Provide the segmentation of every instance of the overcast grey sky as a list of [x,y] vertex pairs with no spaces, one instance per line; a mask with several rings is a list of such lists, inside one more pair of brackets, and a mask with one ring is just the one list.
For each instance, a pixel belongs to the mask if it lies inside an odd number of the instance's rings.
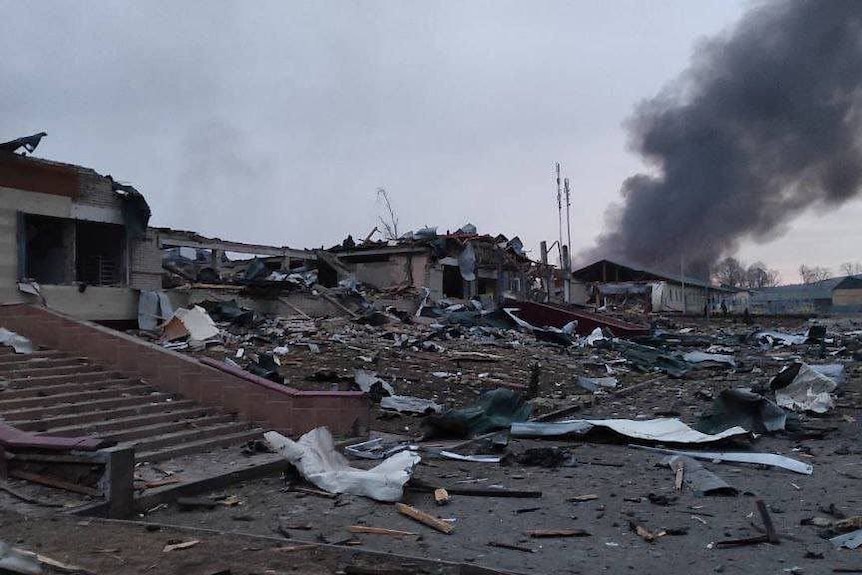
[[[676,0],[533,2],[176,2],[27,2],[0,0],[0,140],[47,130],[37,156],[89,166],[135,185],[150,200],[154,223],[241,241],[305,247],[330,246],[350,234],[363,238],[377,222],[376,188],[387,188],[405,230],[426,225],[455,230],[469,220],[483,232],[519,235],[538,258],[538,241],[558,237],[552,168],[560,160],[574,187],[573,242],[575,250],[588,246],[602,228],[604,208],[619,197],[620,183],[644,165],[628,148],[624,123],[639,101],[652,96],[684,70],[698,41],[732,27],[751,3],[740,0]],[[857,200],[830,214],[804,214],[768,244],[746,243],[739,254],[747,260],[761,259],[781,270],[784,281],[795,282],[798,263],[829,265],[835,272],[842,261],[862,261],[862,202]]]

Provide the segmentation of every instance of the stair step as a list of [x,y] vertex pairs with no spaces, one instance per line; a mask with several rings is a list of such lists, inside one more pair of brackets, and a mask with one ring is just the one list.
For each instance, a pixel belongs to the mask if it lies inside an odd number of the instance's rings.
[[[196,430],[223,424],[236,423],[233,417],[229,414],[219,414],[193,418],[182,418],[150,425],[123,429],[111,432],[101,432],[97,435],[103,438],[119,442],[135,443],[160,436],[185,431]],[[249,424],[243,424],[246,428]]]
[[19,378],[11,377],[8,379],[13,383],[27,382],[35,384],[46,384],[72,382],[85,382],[98,381],[118,377],[122,377],[122,374],[106,371],[91,371],[83,373],[77,373],[66,375],[51,375]]
[[119,398],[115,397],[100,400],[72,403],[53,406],[44,406],[0,412],[6,421],[13,421],[23,419],[32,419],[65,414],[78,414],[93,410],[140,406],[152,404],[160,404],[170,398],[169,394],[157,392],[145,395],[137,395]]
[[237,446],[254,439],[260,438],[263,433],[263,429],[255,428],[239,433],[211,438],[170,447],[158,450],[141,452],[136,454],[136,461],[158,462],[193,453],[197,453],[206,451],[220,447]]
[[8,399],[0,398],[0,413],[31,407],[49,407],[81,403],[87,400],[91,401],[115,398],[119,399],[125,396],[138,396],[152,393],[155,389],[139,382],[123,387],[86,391],[77,391],[47,395],[39,395],[28,397]]
[[118,443],[118,447],[134,447],[136,451],[151,451],[190,444],[200,441],[218,437],[222,437],[247,431],[250,426],[245,422],[229,422],[196,428],[187,429]]
[[6,372],[6,378],[13,379],[30,378],[35,377],[55,375],[67,375],[85,373],[91,372],[104,371],[101,367],[95,365],[84,363],[79,363],[78,365],[66,366],[38,366],[15,369]]
[[45,367],[77,366],[87,362],[83,358],[67,357],[62,357],[56,358],[46,357],[30,359],[24,359],[29,356],[19,356],[23,360],[14,362],[0,363],[0,375],[16,369],[40,368]]
[[[197,406],[188,409],[170,410],[153,413],[86,423],[78,423],[55,427],[39,433],[43,435],[56,436],[99,435],[105,437],[112,436],[111,432],[128,430],[130,431],[160,424],[169,424],[179,421],[205,417],[211,412],[208,408]],[[166,405],[173,405],[178,402],[171,402]]]
[[98,390],[128,386],[133,383],[137,383],[137,381],[129,378],[120,378],[88,383],[67,383],[44,386],[30,386],[19,384],[14,387],[8,387],[0,391],[0,401],[4,400],[31,397],[42,397],[69,392],[81,392]]
[[54,350],[39,350],[29,354],[23,354],[11,353],[0,356],[0,365],[15,363],[22,361],[29,361],[42,358],[65,358],[69,356],[65,352]]
[[[5,415],[4,419],[11,425],[24,431],[43,432],[60,428],[62,426],[72,426],[90,423],[102,422],[109,424],[117,421],[121,418],[127,418],[148,415],[165,415],[187,409],[200,407],[193,400],[177,399],[171,401],[123,406],[110,409],[101,409],[39,418],[37,414],[34,418],[26,417]],[[69,432],[70,436],[75,434]]]

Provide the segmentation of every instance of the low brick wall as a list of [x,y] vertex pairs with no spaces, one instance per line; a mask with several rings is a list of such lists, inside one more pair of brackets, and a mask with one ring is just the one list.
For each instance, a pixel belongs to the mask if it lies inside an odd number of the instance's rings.
[[86,357],[108,368],[145,379],[148,383],[166,392],[173,393],[229,412],[285,435],[295,436],[319,426],[326,426],[336,435],[363,435],[367,433],[370,420],[370,405],[366,396],[359,392],[306,391],[261,384],[253,378],[248,379],[205,365],[193,358],[92,323],[75,319],[45,308],[22,304],[0,305],[0,325],[31,339],[35,344]]

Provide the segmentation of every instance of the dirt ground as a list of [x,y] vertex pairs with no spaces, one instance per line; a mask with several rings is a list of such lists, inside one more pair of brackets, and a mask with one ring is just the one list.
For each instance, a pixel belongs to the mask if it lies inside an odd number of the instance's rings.
[[[234,533],[222,534],[207,530],[191,530],[168,526],[57,516],[50,519],[34,518],[0,510],[0,538],[13,546],[34,552],[65,564],[67,569],[46,568],[45,573],[147,574],[196,575],[265,575],[298,574],[306,575],[363,574],[404,575],[410,573],[442,575],[484,575],[481,571],[470,572],[455,564],[425,562],[409,557],[384,556],[353,547],[339,547]],[[167,546],[178,544],[179,548],[171,549]]]
[[[397,393],[433,400],[453,408],[472,404],[482,391],[502,386],[524,391],[533,362],[541,365],[538,397],[534,401],[534,415],[573,406],[568,417],[646,419],[669,415],[693,425],[722,389],[737,387],[768,389],[769,380],[790,360],[845,364],[845,380],[836,392],[836,408],[824,415],[799,414],[797,431],[721,445],[721,449],[778,453],[813,465],[814,473],[807,476],[765,466],[704,462],[704,466],[738,489],[739,495],[698,497],[688,489],[676,491],[672,470],[659,464],[663,456],[598,437],[558,440],[510,439],[506,451],[514,455],[535,447],[558,447],[565,451],[565,464],[554,468],[449,461],[425,454],[414,479],[452,489],[493,487],[542,492],[539,498],[510,498],[452,495],[449,505],[438,507],[429,493],[407,489],[404,502],[451,522],[455,530],[446,536],[397,513],[393,505],[348,495],[329,498],[291,490],[286,478],[272,477],[246,482],[202,497],[236,496],[238,505],[186,511],[173,504],[154,505],[136,520],[271,537],[334,545],[341,549],[367,549],[522,573],[664,572],[697,573],[801,573],[862,572],[862,550],[832,549],[825,528],[811,525],[811,519],[827,520],[862,515],[862,362],[852,360],[853,342],[831,337],[826,344],[764,349],[746,337],[759,327],[801,332],[810,324],[793,318],[750,327],[731,320],[684,319],[665,322],[664,328],[680,337],[667,343],[672,350],[688,351],[684,336],[704,336],[732,349],[737,368],[695,369],[678,379],[636,369],[617,350],[589,347],[560,347],[539,342],[527,334],[463,329],[435,342],[445,350],[423,349],[431,331],[427,326],[388,326],[372,328],[339,322],[321,323],[319,331],[294,337],[280,367],[289,385],[310,389],[349,388],[354,369],[372,369],[394,385]],[[67,544],[57,533],[58,521],[68,530],[68,519],[55,520],[43,509],[36,513],[0,494],[1,508],[28,512],[28,521],[4,514],[0,537],[32,549],[42,545],[99,573],[173,572],[215,574],[226,564],[232,573],[345,573],[344,557],[331,560],[307,550],[274,552],[238,537],[212,536],[186,551],[161,552],[168,538],[184,538],[166,531],[118,530],[98,534],[98,543]],[[419,436],[422,418],[373,409],[373,431],[412,440]],[[240,349],[263,351],[286,342],[245,332],[204,353],[221,360]],[[765,500],[781,542],[720,549],[715,542],[761,535],[763,527],[754,501]],[[609,369],[620,384],[614,392],[592,395],[574,383],[577,375],[609,376]],[[531,538],[528,530],[579,529],[587,533],[579,537]],[[411,532],[403,537],[350,533],[354,524]],[[860,329],[862,319],[847,318],[825,323],[836,333]],[[456,350],[493,354],[491,361],[475,362],[457,358]],[[636,527],[666,534],[648,543]],[[319,353],[296,343],[300,340],[318,344]],[[393,345],[394,338],[413,338],[404,345]]]

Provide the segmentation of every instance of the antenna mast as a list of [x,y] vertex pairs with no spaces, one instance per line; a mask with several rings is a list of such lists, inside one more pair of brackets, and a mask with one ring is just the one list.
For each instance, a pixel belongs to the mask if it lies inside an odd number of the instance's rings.
[[564,178],[564,187],[566,203],[567,225],[567,238],[568,256],[568,260],[566,263],[566,269],[571,269],[571,254],[572,250],[571,241],[570,218],[570,207],[571,203],[570,198],[570,191],[569,178]]
[[560,260],[560,266],[561,270],[564,269],[563,260],[563,252],[562,248],[563,244],[562,239],[562,196],[560,170],[560,164],[558,161],[555,165],[556,171],[557,198],[558,208],[559,240],[558,249]]

